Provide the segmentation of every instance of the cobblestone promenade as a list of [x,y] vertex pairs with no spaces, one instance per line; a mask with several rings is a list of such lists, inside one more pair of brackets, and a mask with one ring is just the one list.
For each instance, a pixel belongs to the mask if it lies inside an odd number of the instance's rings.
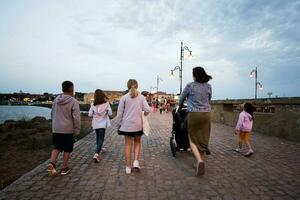
[[[152,128],[150,137],[143,137],[143,143],[140,162],[142,168],[141,173],[125,174],[123,153],[124,139],[116,134],[116,129],[114,125],[107,130],[105,145],[107,152],[103,154],[101,162],[96,165],[92,160],[95,136],[93,132],[77,143],[70,164],[72,171],[66,176],[49,177],[46,171],[47,161],[34,169],[0,192],[0,199],[47,199],[51,200],[68,199],[184,199],[237,199],[241,200],[248,199],[300,199],[300,143],[295,143],[254,133],[252,138],[255,154],[250,158],[246,158],[239,154],[232,151],[235,146],[235,140],[232,127],[217,124],[213,124],[211,137],[210,148],[212,155],[206,157],[206,174],[202,177],[195,177],[195,171],[193,167],[193,157],[191,152],[178,152],[176,159],[171,156],[169,141],[172,121],[171,114],[151,114],[149,119]],[[61,157],[57,167],[61,167]]]

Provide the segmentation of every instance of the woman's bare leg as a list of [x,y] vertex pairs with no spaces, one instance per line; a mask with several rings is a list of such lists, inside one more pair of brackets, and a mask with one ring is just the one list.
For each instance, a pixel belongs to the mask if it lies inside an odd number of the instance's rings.
[[134,156],[135,160],[139,160],[140,153],[141,143],[141,136],[136,136],[134,139]]
[[125,136],[125,145],[124,150],[125,154],[126,166],[130,167],[131,165],[131,151],[132,141],[132,137],[129,136]]
[[198,148],[197,147],[191,140],[192,139],[189,139],[190,145],[191,148],[195,158],[197,162],[198,163],[202,161],[203,161],[204,154],[202,153],[204,152],[199,152]]

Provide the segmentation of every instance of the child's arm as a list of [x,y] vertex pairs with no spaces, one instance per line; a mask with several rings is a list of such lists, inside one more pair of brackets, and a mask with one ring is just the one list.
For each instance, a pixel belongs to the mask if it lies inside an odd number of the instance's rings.
[[112,116],[112,110],[110,104],[108,102],[108,107],[107,114],[110,116]]
[[92,104],[89,110],[88,115],[90,117],[94,116],[93,115],[93,113]]
[[150,108],[148,104],[148,103],[144,97],[143,102],[143,108],[144,114],[145,116],[149,114],[150,112]]
[[78,135],[80,132],[81,126],[81,122],[80,107],[78,102],[76,101],[73,106],[72,109],[73,122],[74,126],[74,131],[75,135]]
[[121,98],[119,102],[118,108],[117,110],[117,114],[116,121],[119,126],[121,126],[122,122],[122,121],[124,110],[125,105],[124,98]]
[[240,113],[239,116],[238,121],[235,128],[235,133],[238,134],[236,133],[240,132],[242,126],[243,118],[242,113]]

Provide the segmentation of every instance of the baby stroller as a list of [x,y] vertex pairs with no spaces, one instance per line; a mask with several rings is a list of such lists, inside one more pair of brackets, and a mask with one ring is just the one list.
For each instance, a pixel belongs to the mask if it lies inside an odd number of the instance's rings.
[[[175,158],[176,152],[180,150],[187,151],[190,147],[187,124],[187,118],[186,120],[187,112],[186,105],[183,106],[175,108],[172,112],[173,120],[172,131],[170,139],[170,145],[172,154]],[[211,152],[207,149],[205,153],[210,156]]]
[[170,139],[170,145],[172,154],[175,158],[176,154],[176,151],[181,150],[187,151],[190,147],[188,133],[187,126],[187,122],[186,118],[187,114],[186,106],[181,106],[183,107],[178,107],[173,110],[172,112],[173,120],[172,131]]

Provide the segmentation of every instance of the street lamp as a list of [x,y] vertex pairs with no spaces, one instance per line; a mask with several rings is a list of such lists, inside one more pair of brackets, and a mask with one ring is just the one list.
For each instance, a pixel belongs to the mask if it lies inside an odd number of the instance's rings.
[[254,76],[255,80],[255,99],[257,99],[257,89],[263,90],[263,85],[259,82],[257,81],[258,73],[257,67],[250,72],[250,77],[253,78]]
[[179,70],[179,74],[180,86],[180,95],[182,92],[182,71],[183,67],[184,53],[185,50],[189,52],[188,58],[192,58],[192,52],[189,48],[188,46],[183,46],[183,42],[181,42],[180,55],[180,66],[174,66],[176,67],[172,70],[171,71],[171,77],[174,77],[174,72],[175,70]]
[[159,84],[159,83],[163,81],[164,80],[160,77],[158,76],[160,75],[157,75],[156,82],[157,86],[156,87],[152,87],[151,85],[150,90],[155,89],[156,89],[157,96],[157,100],[158,98]]

